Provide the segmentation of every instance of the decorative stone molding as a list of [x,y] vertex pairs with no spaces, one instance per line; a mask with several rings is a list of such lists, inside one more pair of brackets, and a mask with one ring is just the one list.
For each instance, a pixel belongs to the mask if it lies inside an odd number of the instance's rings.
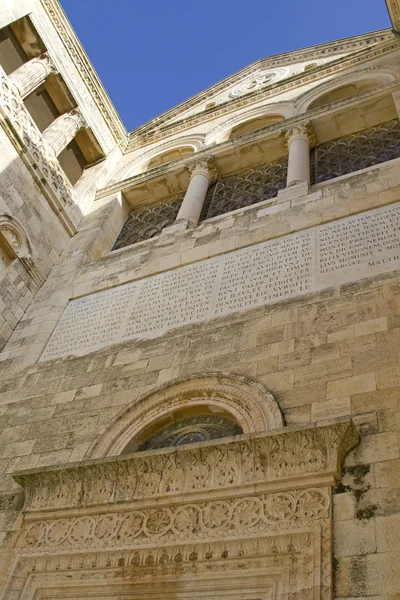
[[126,135],[126,131],[115,109],[91,64],[57,0],[40,0],[53,24],[74,64],[93,97],[97,107],[108,126],[114,138],[118,142],[124,141]]
[[25,230],[18,220],[8,215],[0,215],[0,235],[2,235],[8,244],[15,257],[20,260],[21,263],[35,283],[39,287],[44,283],[44,277],[32,257],[32,250]]
[[111,597],[116,584],[121,593],[130,582],[135,581],[135,590],[143,597],[144,591],[140,586],[151,578],[152,583],[149,598],[163,590],[166,598],[173,600],[183,584],[188,600],[193,597],[193,589],[204,590],[204,598],[215,598],[215,589],[228,589],[233,578],[240,578],[240,586],[235,579],[230,590],[247,590],[254,595],[261,585],[266,586],[263,598],[321,599],[330,600],[332,591],[331,564],[332,527],[331,487],[339,477],[342,460],[359,439],[350,420],[337,420],[325,425],[296,429],[289,428],[257,436],[245,436],[214,444],[208,443],[134,455],[129,458],[87,462],[69,466],[26,471],[14,476],[26,491],[23,525],[16,546],[14,569],[6,593],[7,600],[42,599],[42,594],[60,596],[67,585],[94,598],[98,584]]
[[188,379],[174,381],[141,398],[119,414],[113,422],[99,438],[87,454],[93,458],[117,455],[121,453],[129,441],[134,438],[144,429],[155,420],[163,416],[186,407],[188,402],[193,406],[200,406],[209,405],[231,414],[245,433],[264,432],[283,427],[283,419],[279,408],[273,396],[261,384],[243,376],[220,373],[211,373],[201,376],[194,376]]
[[[144,170],[151,161],[155,157],[166,152],[174,150],[184,146],[192,146],[194,150],[194,153],[199,152],[202,148],[204,143],[205,135],[201,134],[193,134],[183,136],[158,145],[140,155],[130,162],[122,167],[112,178],[112,181],[118,182],[140,173]],[[187,158],[183,158],[172,162],[184,163]],[[147,170],[146,175],[147,176],[149,172]],[[158,170],[160,167],[156,167]]]
[[22,98],[26,97],[42,84],[51,73],[56,73],[58,70],[47,52],[25,63],[9,75],[10,80],[15,84]]
[[280,115],[286,119],[293,117],[297,113],[291,101],[273,103],[259,107],[259,106],[232,116],[215,127],[207,134],[204,145],[209,146],[215,143],[218,144],[227,141],[232,130],[236,127],[244,123],[253,119],[270,115]]
[[204,94],[197,96],[162,116],[143,126],[131,133],[127,148],[128,152],[150,142],[174,135],[191,127],[198,126],[209,120],[209,115],[200,112],[179,121],[173,121],[170,125],[167,121],[177,115],[178,110],[182,111],[214,97],[218,93],[247,76],[259,70],[261,65],[266,67],[280,66],[284,65],[291,55],[291,61],[296,60],[308,61],[327,56],[333,52],[340,53],[358,51],[341,60],[340,64],[334,61],[325,65],[316,71],[304,72],[301,78],[290,78],[281,82],[274,86],[252,92],[243,97],[220,104],[213,114],[217,117],[224,115],[245,107],[249,107],[256,101],[264,100],[307,84],[311,84],[329,76],[334,76],[342,72],[344,68],[350,68],[365,63],[366,59],[383,56],[398,49],[398,41],[394,37],[393,32],[385,31],[377,35],[367,34],[363,40],[359,40],[355,43],[349,42],[330,44],[324,44],[312,51],[300,51],[296,57],[293,53],[277,56],[272,59],[262,59],[241,72],[235,77],[229,78],[222,83],[214,86]]
[[400,4],[399,0],[386,0],[386,3],[391,21],[394,31],[399,32],[400,30]]
[[76,232],[76,228],[68,214],[74,207],[76,199],[75,190],[67,178],[51,150],[44,141],[43,137],[26,108],[18,91],[0,67],[0,122],[3,127],[19,151],[22,158],[33,174],[38,184],[43,190],[44,194],[65,228],[71,235]]
[[[341,73],[337,76],[333,77],[321,84],[316,86],[302,94],[295,99],[294,104],[298,113],[302,114],[308,111],[310,105],[320,97],[344,85],[348,85],[367,78],[375,77],[380,80],[380,87],[385,84],[391,84],[400,78],[400,70],[398,65],[395,64],[382,67],[372,67],[359,69],[351,72]],[[343,98],[343,102],[346,102],[347,98]],[[384,91],[381,88],[380,93]]]
[[236,490],[242,486],[270,484],[279,485],[286,481],[302,481],[312,477],[315,484],[320,476],[339,478],[342,458],[357,441],[357,436],[351,422],[347,420],[340,420],[329,425],[306,429],[280,429],[275,432],[256,436],[237,436],[217,441],[160,450],[156,452],[139,452],[126,457],[120,457],[104,462],[97,460],[66,468],[50,468],[44,471],[39,469],[18,473],[15,478],[26,490],[24,511],[64,510],[78,505],[87,507],[103,504],[111,505],[153,498],[174,497],[201,494],[215,490]]

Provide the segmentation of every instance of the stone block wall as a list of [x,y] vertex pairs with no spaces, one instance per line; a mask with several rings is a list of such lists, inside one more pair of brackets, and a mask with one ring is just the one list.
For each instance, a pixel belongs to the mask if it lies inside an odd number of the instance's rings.
[[171,330],[161,337],[116,345],[80,358],[65,358],[50,362],[36,362],[70,298],[100,290],[229,251],[400,200],[400,179],[397,160],[314,188],[306,197],[277,199],[206,222],[194,230],[163,236],[108,254],[128,211],[121,198],[106,199],[82,224],[79,234],[71,241],[5,347],[0,375],[0,467],[3,478],[1,530],[5,557],[3,579],[13,558],[12,548],[21,522],[21,491],[10,475],[17,470],[82,461],[116,416],[146,394],[174,380],[212,372],[243,374],[265,385],[277,400],[287,425],[301,425],[351,415],[362,439],[345,460],[343,476],[334,493],[334,554],[335,598],[370,597],[397,600],[399,588],[398,572],[400,523],[399,432],[398,413],[400,373],[399,343],[400,339],[400,273],[391,271],[370,278],[367,272],[361,280],[319,292]]
[[[32,250],[32,257],[43,275],[47,276],[66,244],[69,236],[48,204],[39,187],[5,132],[0,129],[0,153],[2,157],[0,211],[0,215],[9,215],[18,219],[26,231]],[[0,295],[2,302],[0,306],[0,347],[2,347],[21,318],[38,289],[38,285],[30,276],[17,259],[7,270],[1,281],[1,288]]]

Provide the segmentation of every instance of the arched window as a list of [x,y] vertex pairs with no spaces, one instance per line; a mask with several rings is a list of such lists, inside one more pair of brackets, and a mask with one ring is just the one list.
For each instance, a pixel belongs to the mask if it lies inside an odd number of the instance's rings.
[[152,450],[170,447],[175,447],[191,443],[198,443],[243,434],[243,429],[233,418],[229,413],[222,412],[216,414],[211,412],[205,405],[204,407],[197,407],[196,414],[191,414],[190,410],[184,410],[172,415],[166,415],[165,419],[152,424],[141,432],[139,436],[130,441],[124,449],[122,454],[138,451]]
[[260,433],[284,426],[282,415],[273,396],[262,385],[243,376],[228,374],[211,373],[169,383],[143,397],[121,412],[87,453],[92,457],[112,456],[145,450],[149,450],[217,439],[241,434]]

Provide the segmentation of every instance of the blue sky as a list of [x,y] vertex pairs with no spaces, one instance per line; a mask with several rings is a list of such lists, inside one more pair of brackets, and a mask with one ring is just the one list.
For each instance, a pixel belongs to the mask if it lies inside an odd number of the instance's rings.
[[60,0],[64,9],[123,121],[127,129],[131,130],[260,58],[316,44],[389,27],[390,23],[384,0],[336,0],[332,3],[325,0],[203,0],[199,2],[184,0],[161,1],[115,0],[111,3],[107,0]]

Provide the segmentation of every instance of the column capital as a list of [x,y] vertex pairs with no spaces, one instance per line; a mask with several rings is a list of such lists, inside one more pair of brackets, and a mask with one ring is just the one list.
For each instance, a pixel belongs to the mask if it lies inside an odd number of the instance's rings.
[[47,73],[48,76],[51,73],[58,73],[58,70],[55,64],[47,51],[44,53],[32,59],[32,62],[36,62],[42,64],[46,67]]
[[310,121],[306,121],[295,125],[291,128],[284,132],[285,141],[288,148],[292,142],[298,139],[301,139],[307,141],[310,147],[310,148],[316,145],[316,138],[311,125]]
[[78,107],[67,113],[67,116],[73,118],[76,123],[76,124],[79,129],[88,127],[86,120],[81,111]]
[[190,174],[191,178],[196,175],[202,175],[208,178],[210,183],[214,182],[217,178],[218,174],[215,165],[215,160],[213,155],[207,155],[207,156],[196,159],[186,165],[186,167]]

